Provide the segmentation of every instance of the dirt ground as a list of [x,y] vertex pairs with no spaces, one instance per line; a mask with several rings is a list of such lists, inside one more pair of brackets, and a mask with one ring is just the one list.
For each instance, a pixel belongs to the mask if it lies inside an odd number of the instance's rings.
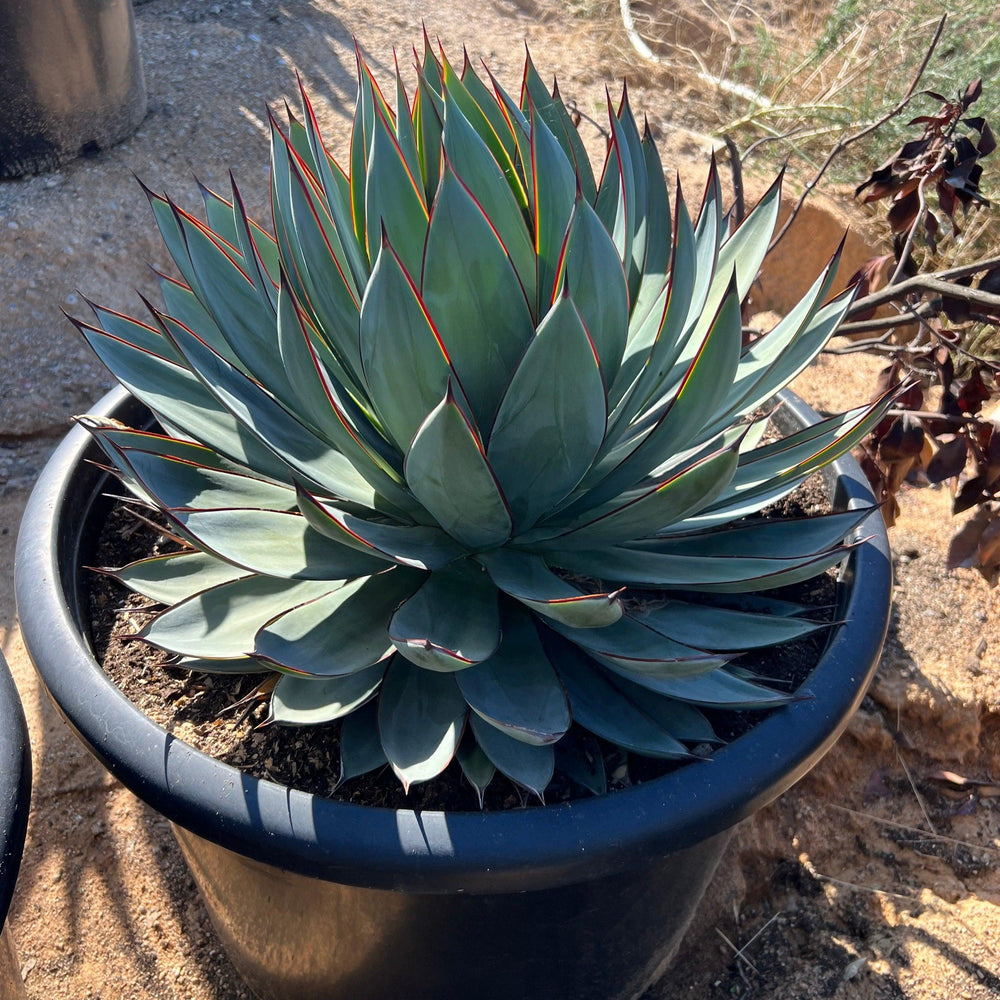
[[[137,135],[123,145],[41,177],[0,184],[0,568],[0,646],[15,674],[31,729],[35,782],[27,848],[10,919],[30,1000],[240,1000],[249,996],[223,955],[165,822],[119,786],[81,749],[39,688],[18,637],[12,591],[14,539],[31,484],[71,413],[83,411],[110,383],[58,310],[83,312],[82,292],[116,308],[136,308],[133,288],[152,291],[146,263],[165,264],[133,171],[155,190],[167,190],[188,209],[198,206],[194,177],[223,190],[232,166],[252,213],[265,216],[267,179],[264,109],[294,101],[296,67],[315,96],[336,150],[346,133],[354,92],[353,34],[361,41],[383,79],[398,45],[401,63],[425,25],[458,58],[463,42],[511,87],[516,87],[526,40],[543,75],[558,74],[562,93],[588,114],[600,116],[606,86],[628,72],[633,103],[667,137],[665,160],[688,177],[693,202],[708,142],[685,117],[684,90],[647,74],[622,33],[615,5],[497,0],[474,7],[447,0],[430,9],[409,0],[363,4],[354,0],[152,0],[137,9],[151,111]],[[897,577],[892,633],[869,697],[838,746],[797,788],[740,829],[672,972],[644,1000],[691,998],[987,1000],[1000,994],[1000,666],[1000,596],[971,571],[945,571],[943,554],[951,530],[946,492],[924,490],[902,496],[903,515],[893,532]],[[800,392],[820,406],[846,405],[871,391],[875,362],[826,358],[799,381]],[[841,223],[817,214],[783,267],[808,271],[832,250]],[[780,306],[783,280],[764,284],[762,303]],[[583,126],[595,153],[602,140]]]

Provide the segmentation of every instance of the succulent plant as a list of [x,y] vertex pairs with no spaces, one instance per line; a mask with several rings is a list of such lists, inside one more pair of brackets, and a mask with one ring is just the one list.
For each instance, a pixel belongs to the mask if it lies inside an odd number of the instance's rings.
[[760,593],[819,574],[843,559],[864,510],[787,521],[753,516],[863,437],[879,419],[885,399],[768,442],[760,407],[813,359],[845,314],[852,292],[829,298],[836,257],[773,331],[746,345],[740,307],[762,263],[779,207],[780,177],[739,227],[729,226],[715,165],[694,223],[678,189],[672,203],[649,128],[641,136],[626,96],[612,108],[606,164],[598,179],[557,88],[550,94],[528,58],[518,101],[465,60],[460,72],[427,45],[410,96],[397,72],[390,104],[360,54],[358,99],[346,170],[327,153],[305,91],[303,119],[271,124],[273,236],[248,218],[235,182],[231,200],[205,190],[207,224],[149,192],[154,217],[181,276],[160,278],[164,306],[146,323],[94,305],[98,325],[77,324],[107,367],[157,416],[162,434],[82,417],[135,497],[164,514],[186,547],[113,571],[130,589],[166,606],[139,634],[194,671],[277,671],[269,712],[279,724],[319,724],[337,720],[344,778],[390,763],[405,787],[435,777],[455,758],[480,793],[497,770],[541,796],[552,776],[558,740],[565,769],[599,790],[602,769],[586,774],[594,736],[640,756],[686,758],[691,744],[715,738],[701,707],[773,707],[789,700],[732,665],[739,651],[790,641],[821,627],[799,605]]

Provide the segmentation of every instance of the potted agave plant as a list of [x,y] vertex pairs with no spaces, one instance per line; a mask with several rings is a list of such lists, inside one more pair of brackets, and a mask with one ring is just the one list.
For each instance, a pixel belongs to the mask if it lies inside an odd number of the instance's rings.
[[[465,62],[460,72],[427,46],[412,95],[398,76],[387,99],[359,56],[359,94],[346,170],[328,154],[305,93],[302,118],[271,124],[273,235],[249,219],[234,184],[231,200],[206,191],[207,224],[151,193],[152,211],[181,277],[162,280],[165,305],[144,322],[101,308],[81,332],[125,388],[80,421],[39,481],[19,538],[17,585],[24,641],[58,707],[110,770],[169,818],[232,959],[261,997],[637,997],[665,968],[735,824],[792,783],[828,748],[861,698],[884,636],[890,583],[884,531],[856,466],[840,458],[828,473],[831,512],[810,518],[761,518],[757,512],[845,453],[879,420],[887,399],[820,421],[789,400],[776,438],[764,438],[768,403],[820,350],[850,305],[850,291],[830,298],[834,259],[804,298],[766,337],[744,344],[740,304],[759,270],[777,217],[779,185],[731,232],[714,169],[697,220],[669,189],[650,133],[640,134],[626,96],[611,112],[607,164],[596,178],[564,104],[528,63],[518,100]],[[164,516],[184,547],[115,569],[128,588],[164,606],[140,635],[194,671],[275,671],[269,715],[279,725],[328,725],[347,774],[389,767],[407,789],[456,766],[480,790],[497,774],[542,797],[565,745],[581,741],[679,765],[623,791],[533,808],[452,812],[355,806],[253,778],[206,756],[152,724],[112,686],[94,660],[80,582],[105,510],[110,468],[137,501]],[[739,652],[780,644],[826,628],[827,647],[799,692],[777,691],[738,667]],[[813,622],[800,604],[765,592],[836,568],[838,613],[832,626]],[[714,709],[772,709],[752,730],[704,761],[691,748],[715,741],[709,714]]]

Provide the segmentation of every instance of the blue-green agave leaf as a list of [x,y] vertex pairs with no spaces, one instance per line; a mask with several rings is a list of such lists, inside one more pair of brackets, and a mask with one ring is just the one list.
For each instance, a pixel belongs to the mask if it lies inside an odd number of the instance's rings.
[[531,107],[529,117],[531,130],[530,148],[533,189],[532,204],[537,264],[537,298],[536,309],[539,316],[545,313],[559,291],[557,284],[565,237],[577,198],[577,178],[571,163],[540,115]]
[[446,533],[436,526],[403,524],[365,519],[321,500],[304,490],[299,490],[298,507],[311,526],[327,537],[358,551],[418,569],[429,570],[441,569],[465,555],[466,551]]
[[828,623],[811,621],[803,618],[751,613],[676,600],[668,600],[663,603],[632,613],[635,619],[649,628],[673,640],[706,649],[721,651],[739,651],[791,642],[828,626]]
[[199,181],[198,185],[205,209],[206,218],[209,226],[216,234],[239,251],[237,224],[234,215],[232,203]]
[[657,694],[695,705],[700,705],[712,708],[743,709],[779,707],[793,701],[795,696],[777,692],[748,680],[738,677],[723,668],[705,674],[686,677],[664,677],[619,671],[620,676]]
[[526,115],[530,114],[530,106],[534,107],[560,145],[579,178],[583,195],[591,205],[596,201],[597,187],[590,161],[578,131],[563,103],[558,91],[558,85],[554,82],[551,96],[528,54],[526,58],[521,94],[521,110]]
[[388,559],[364,554],[330,539],[311,527],[301,514],[279,511],[244,509],[198,511],[178,510],[168,512],[170,517],[204,548],[224,559],[258,573],[285,579],[316,580],[341,580],[378,572],[388,567]]
[[546,554],[549,563],[569,571],[612,581],[628,581],[629,587],[681,589],[723,593],[771,589],[814,577],[843,560],[852,547],[844,546],[816,555],[784,558],[677,555],[648,540],[589,550],[554,549]]
[[319,677],[344,676],[369,667],[388,658],[395,651],[388,634],[388,624],[397,607],[420,586],[424,575],[402,568],[397,568],[377,575],[350,580],[331,592],[282,612],[268,621],[256,634],[253,654],[295,674]]
[[423,301],[474,412],[476,423],[484,435],[488,434],[503,394],[524,350],[534,335],[534,324],[517,273],[506,250],[479,205],[445,158],[442,179],[432,207],[421,285]]
[[561,645],[556,664],[569,698],[573,719],[590,732],[627,750],[659,758],[687,758],[691,756],[686,748],[641,711],[618,690],[601,667],[582,652],[571,645]]
[[486,458],[480,439],[457,404],[450,383],[445,397],[421,425],[406,456],[404,472],[409,489],[441,527],[460,542],[472,549],[487,548],[503,544],[510,536],[512,523],[507,504]]
[[469,730],[460,744],[456,753],[456,757],[464,775],[476,792],[480,808],[484,808],[484,795],[487,788],[495,776],[496,768],[477,743]]
[[375,107],[374,130],[367,169],[365,200],[367,251],[370,262],[378,256],[382,234],[394,247],[404,268],[410,273],[420,273],[429,219],[419,174],[415,178],[395,136],[394,129],[381,109]]
[[640,484],[636,489],[581,516],[566,530],[551,533],[555,538],[529,537],[541,550],[564,549],[567,544],[587,547],[619,543],[649,535],[706,507],[726,489],[737,468],[738,452],[734,446],[720,450],[669,475],[658,482]]
[[293,581],[257,575],[252,575],[212,587],[178,603],[146,624],[137,634],[154,646],[180,655],[212,659],[234,659],[252,653],[256,631],[276,613],[317,597],[337,586],[338,581]]
[[579,629],[551,622],[551,628],[581,648],[601,663],[614,669],[621,667],[634,672],[654,674],[658,676],[686,676],[716,669],[729,661],[730,657],[709,655],[700,650],[671,639],[630,617],[624,617],[615,624],[599,629]]
[[758,203],[747,215],[739,226],[723,243],[719,251],[717,265],[717,274],[723,276],[734,273],[740,300],[744,299],[756,279],[770,243],[779,216],[783,170],[769,187]]
[[553,744],[567,732],[571,720],[565,694],[540,640],[529,612],[507,609],[503,619],[502,644],[491,657],[456,674],[456,681],[463,696],[476,715],[514,739],[535,745]]
[[338,785],[353,778],[389,764],[382,746],[378,722],[378,701],[373,699],[366,702],[359,708],[343,717],[340,728],[340,772]]
[[618,111],[614,117],[620,128],[620,135],[626,146],[631,173],[632,197],[631,210],[626,219],[631,235],[631,245],[629,255],[623,261],[627,274],[630,303],[636,302],[645,270],[647,247],[650,227],[657,225],[659,221],[647,217],[648,199],[648,182],[646,170],[646,158],[636,122],[629,102],[627,84],[623,86],[622,96]]
[[471,125],[463,110],[467,103],[446,84],[444,99],[445,111],[443,150],[453,168],[490,221],[509,256],[523,288],[526,300],[533,304],[536,299],[536,270],[534,249],[522,209],[511,185],[511,176],[521,184],[505,155],[499,163],[488,143],[489,139]]
[[354,436],[348,418],[331,400],[330,419],[325,429],[325,437],[333,439],[336,450],[312,432],[291,412],[271,397],[259,384],[243,375],[186,330],[164,317],[163,321],[174,343],[216,398],[245,426],[249,428],[290,466],[311,482],[320,483],[337,495],[343,495],[346,487],[343,474],[345,459],[381,494],[404,510],[413,505],[402,483],[402,477]]
[[594,795],[604,795],[607,790],[607,777],[602,750],[600,745],[595,737],[581,729],[573,729],[555,745],[555,769]]
[[[93,311],[102,330],[109,335],[132,345],[137,349],[157,355],[178,364],[183,364],[183,360],[161,328],[150,326],[135,319],[86,300]],[[179,294],[193,303],[193,310],[200,310],[209,323],[213,322],[187,287],[171,279],[169,286],[182,290]]]
[[382,682],[382,688],[378,703],[378,722],[383,750],[406,792],[412,784],[427,781],[441,773],[451,761],[459,745],[464,728],[467,708],[453,676],[419,667],[402,656],[396,656],[391,661]]
[[693,331],[687,320],[696,288],[698,265],[693,226],[678,182],[675,204],[674,239],[671,251],[669,283],[666,290],[657,295],[644,317],[638,310],[633,310],[628,343],[621,369],[609,392],[609,400],[613,408],[612,422],[618,433],[609,436],[608,449],[628,434],[632,422],[659,393],[664,382],[668,380]]
[[258,297],[263,306],[270,305],[272,314],[276,315],[278,278],[280,266],[278,251],[274,239],[261,231],[250,219],[232,173],[230,177],[233,196],[232,213],[235,224],[236,236],[235,244],[239,249],[244,262],[244,269],[253,282]]
[[603,441],[606,425],[604,389],[595,349],[572,299],[564,293],[545,318],[517,368],[498,411],[486,456],[505,496],[518,531],[528,529],[581,481]]
[[121,459],[149,493],[155,496],[163,507],[206,509],[245,508],[286,511],[294,509],[296,502],[295,492],[289,487],[247,474],[239,474],[197,465],[191,462],[151,452],[131,449],[121,454]]
[[705,427],[727,396],[739,362],[742,331],[740,300],[736,292],[734,278],[714,320],[708,328],[698,351],[692,359],[675,390],[648,432],[637,442],[630,440],[608,454],[608,464],[616,463],[613,469],[603,481],[592,487],[582,502],[592,506],[605,502],[645,478],[702,437]]
[[430,206],[439,185],[441,174],[441,161],[440,148],[443,129],[443,101],[429,81],[428,67],[437,63],[426,63],[420,73],[411,111],[412,124],[417,143],[426,201]]
[[[645,168],[646,202],[644,218],[644,245],[645,255],[639,287],[632,308],[632,315],[635,334],[641,329],[641,322],[648,314],[666,288],[671,267],[672,243],[670,204],[661,160],[647,122],[640,143],[640,155]],[[634,329],[630,327],[630,340]]]
[[369,272],[363,248],[359,243],[353,229],[350,181],[344,172],[329,155],[322,140],[314,109],[300,81],[300,90],[304,113],[304,126],[313,158],[319,169],[318,179],[322,186],[326,201],[344,252],[344,258],[355,290],[364,288]]
[[356,288],[343,245],[319,184],[300,160],[288,141],[272,119],[272,192],[277,240],[284,268],[299,299],[308,306],[327,338],[336,348],[340,362],[356,384],[359,380],[360,362],[358,353],[357,330],[360,290]]
[[540,556],[508,547],[504,547],[479,554],[476,558],[485,567],[498,588],[532,610],[564,624],[580,628],[597,628],[612,624],[621,617],[622,609],[618,591],[610,593],[584,593],[551,571]]
[[284,673],[277,682],[270,700],[270,718],[275,722],[286,725],[314,725],[330,722],[350,714],[373,698],[380,686],[386,667],[385,661],[348,675],[318,679],[301,677]]
[[100,359],[129,391],[148,406],[165,423],[185,430],[187,434],[240,464],[276,479],[287,479],[290,474],[289,466],[266,448],[255,434],[242,425],[213,395],[195,375],[182,366],[160,355],[140,348],[79,321],[74,321]]
[[365,380],[375,409],[388,432],[403,453],[407,450],[421,424],[441,400],[454,373],[446,350],[413,281],[391,245],[384,239],[362,304],[360,320],[361,361]]
[[654,721],[658,726],[679,740],[695,744],[701,743],[720,744],[725,741],[719,739],[709,721],[699,709],[692,705],[655,692],[646,687],[632,682],[619,675],[609,678],[615,687],[644,714]]
[[[614,112],[608,94],[608,110],[612,133],[595,204],[595,210],[612,238],[628,277],[630,303],[635,301],[638,286],[633,284],[632,254],[635,235],[635,224],[639,207],[637,196],[637,173],[631,155],[624,125]],[[645,194],[643,181],[642,210],[645,210]],[[638,165],[644,171],[644,161]]]
[[454,72],[445,59],[445,81],[452,89],[464,110],[466,118],[473,122],[480,114],[483,127],[475,129],[483,137],[504,173],[521,208],[527,208],[527,197],[515,168],[515,162],[518,156],[518,146],[509,122],[499,101],[474,71],[467,50],[463,51],[463,65],[460,79],[468,98],[454,85]]
[[178,657],[171,661],[171,667],[188,670],[195,674],[200,673],[240,675],[252,674],[273,673],[273,666],[251,657],[240,657],[223,660],[213,660],[200,657]]
[[530,744],[514,738],[502,730],[495,728],[474,713],[469,720],[478,745],[492,763],[508,778],[544,800],[544,790],[551,780],[554,772],[554,752],[552,746]]
[[772,558],[793,558],[817,553],[837,545],[850,535],[876,509],[871,507],[860,508],[804,517],[786,517],[749,520],[719,528],[663,536],[663,544],[653,543],[658,550],[693,556],[764,556]]
[[626,346],[629,323],[629,301],[625,275],[614,244],[594,210],[579,193],[568,226],[556,280],[557,286],[565,285],[594,344],[604,377],[609,382],[619,370]]
[[498,592],[483,569],[468,561],[431,574],[423,584],[394,614],[389,626],[389,634],[398,651],[416,665],[431,671],[452,672],[486,660],[496,652],[501,640]]
[[133,591],[154,601],[167,605],[176,604],[205,590],[249,575],[249,571],[218,559],[209,553],[198,551],[182,551],[135,561],[117,570],[104,570]]

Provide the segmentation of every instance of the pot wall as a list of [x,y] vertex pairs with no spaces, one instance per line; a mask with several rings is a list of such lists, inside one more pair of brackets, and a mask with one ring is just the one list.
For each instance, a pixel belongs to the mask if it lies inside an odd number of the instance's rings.
[[0,61],[0,177],[13,177],[52,169],[61,162],[85,153],[95,153],[124,139],[136,129],[146,113],[146,94],[130,0],[0,0],[0,37],[3,41],[3,57]]
[[26,995],[11,933],[5,923],[21,862],[30,805],[31,767],[28,733],[19,696],[2,654],[0,654],[0,929],[0,999],[5,1000],[22,1000]]
[[346,886],[285,872],[240,856],[175,826],[174,831],[230,960],[262,1000],[459,1000],[492,998],[550,1000],[635,1000],[654,982],[673,957],[733,831],[724,831],[696,846],[604,878],[534,892],[418,894]]

